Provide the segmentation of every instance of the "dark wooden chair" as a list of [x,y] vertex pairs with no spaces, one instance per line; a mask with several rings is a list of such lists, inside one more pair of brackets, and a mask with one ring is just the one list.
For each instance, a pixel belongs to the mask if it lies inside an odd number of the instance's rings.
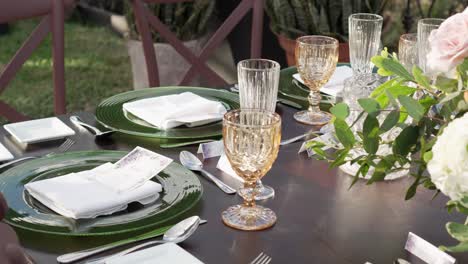
[[207,79],[209,83],[215,86],[220,86],[227,85],[226,81],[206,65],[206,60],[249,11],[252,10],[252,20],[251,43],[250,49],[251,53],[251,58],[259,58],[261,54],[263,15],[263,0],[241,0],[238,5],[208,41],[198,56],[194,54],[187,48],[184,45],[168,27],[163,24],[159,18],[155,16],[146,8],[145,4],[150,3],[173,3],[193,1],[195,0],[132,0],[132,5],[138,30],[142,41],[148,75],[149,83],[151,87],[159,86],[159,75],[155,52],[151,36],[150,25],[182,56],[191,64],[191,67],[184,77],[179,85],[187,85],[195,76],[197,72]]
[[[43,17],[39,24],[6,66],[0,73],[0,93],[4,91],[9,83],[33,52],[39,45],[49,32],[52,32],[53,51],[53,71],[54,93],[54,107],[56,115],[66,113],[64,58],[64,24],[65,10],[73,8],[74,0],[19,0],[9,1],[5,0],[0,2],[0,23],[5,23],[35,17]],[[28,118],[9,105],[0,100],[0,114],[11,121],[20,121]]]
[[[16,234],[12,228],[6,224],[2,222],[0,222],[0,263],[5,264],[23,264],[32,263],[26,255],[20,245]],[[4,218],[8,208],[7,204],[2,194],[0,192],[0,221]]]

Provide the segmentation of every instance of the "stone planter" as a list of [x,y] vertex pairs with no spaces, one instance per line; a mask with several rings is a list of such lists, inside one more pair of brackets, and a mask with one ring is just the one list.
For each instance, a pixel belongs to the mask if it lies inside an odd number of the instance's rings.
[[[165,43],[154,43],[154,45],[159,72],[160,86],[165,86],[178,85],[182,80],[185,74],[189,69],[191,65],[170,45]],[[129,39],[126,43],[132,67],[133,79],[133,85],[134,89],[149,88],[147,69],[143,50],[142,41]],[[195,40],[184,42],[184,45],[195,54],[199,54],[207,40],[207,36]],[[195,77],[189,85],[196,86],[202,86],[202,84],[199,77]]]
[[[292,66],[295,65],[295,41],[294,39],[290,39],[281,35],[277,34],[276,35],[279,43],[285,52],[288,66]],[[349,47],[348,43],[339,43],[339,62],[349,62]]]

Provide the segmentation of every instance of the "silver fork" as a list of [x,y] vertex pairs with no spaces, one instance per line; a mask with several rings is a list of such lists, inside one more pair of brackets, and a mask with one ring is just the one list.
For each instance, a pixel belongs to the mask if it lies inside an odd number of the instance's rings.
[[[71,146],[76,142],[68,137],[56,150],[45,155],[45,157],[47,157],[56,154],[65,152],[71,148]],[[1,165],[0,166],[0,170],[11,165],[25,160],[39,158],[38,156],[28,156],[20,158],[19,158],[5,163]]]
[[263,252],[262,252],[249,264],[269,264],[272,259],[271,257],[267,255]]

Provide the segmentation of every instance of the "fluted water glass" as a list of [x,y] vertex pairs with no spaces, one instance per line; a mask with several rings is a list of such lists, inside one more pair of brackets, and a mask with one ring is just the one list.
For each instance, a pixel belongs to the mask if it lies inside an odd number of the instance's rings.
[[376,14],[364,13],[351,14],[348,19],[349,29],[349,38],[350,60],[351,66],[353,70],[353,74],[356,75],[368,73],[372,73],[374,65],[371,61],[372,57],[378,54],[380,46],[380,43],[383,20],[382,16]]
[[[275,111],[277,99],[280,70],[280,64],[276,61],[264,59],[248,59],[239,62],[237,67],[238,69],[238,79],[240,103],[241,109],[255,109],[266,110],[271,112]],[[257,188],[255,198],[257,200],[262,200],[274,197],[275,193],[273,188],[264,184],[259,180],[257,184]]]
[[244,203],[240,205],[235,205],[230,207],[222,213],[222,220],[228,226],[236,229],[245,230],[260,230],[268,228],[275,224],[277,218],[275,213],[271,209],[261,206],[256,205],[255,200],[256,185],[258,180],[263,177],[271,168],[278,154],[281,137],[281,119],[279,115],[273,112],[255,109],[237,109],[226,113],[223,119],[223,138],[225,153],[233,169],[244,181],[244,187],[239,190],[239,195],[244,199]]
[[424,73],[428,74],[427,59],[427,55],[430,51],[429,37],[432,31],[438,29],[440,25],[445,19],[433,18],[426,18],[418,20],[417,32],[418,52],[419,66]]

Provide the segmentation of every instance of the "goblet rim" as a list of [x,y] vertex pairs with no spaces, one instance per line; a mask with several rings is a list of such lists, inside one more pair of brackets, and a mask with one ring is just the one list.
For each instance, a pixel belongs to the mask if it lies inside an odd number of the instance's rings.
[[[349,16],[349,19],[360,21],[378,22],[383,21],[383,17],[381,15],[370,13],[354,13]],[[369,18],[364,18],[359,16],[366,16]]]
[[[250,127],[253,128],[264,128],[273,127],[277,125],[281,125],[281,116],[275,112],[262,109],[249,108],[246,108],[242,109],[237,109],[231,110],[225,113],[223,117],[223,124],[229,124],[227,125],[244,128]],[[229,116],[236,114],[234,113],[238,113],[241,112],[262,113],[270,115],[270,117],[275,117],[272,121],[272,123],[263,125],[252,125],[240,124],[229,120]]]
[[[321,35],[307,35],[299,37],[296,40],[296,44],[298,43],[307,45],[312,46],[339,46],[339,41],[335,38],[327,36]],[[332,42],[326,43],[311,43],[304,41],[306,39],[320,39],[330,41]]]
[[[254,59],[246,59],[239,61],[237,65],[238,69],[241,69],[247,71],[279,71],[280,69],[280,64],[277,62],[273,60],[268,59],[256,58],[258,59],[252,58]],[[253,61],[262,62],[266,62],[271,63],[272,66],[270,67],[264,68],[260,68],[250,67],[243,65],[244,63],[249,62],[255,62]]]

